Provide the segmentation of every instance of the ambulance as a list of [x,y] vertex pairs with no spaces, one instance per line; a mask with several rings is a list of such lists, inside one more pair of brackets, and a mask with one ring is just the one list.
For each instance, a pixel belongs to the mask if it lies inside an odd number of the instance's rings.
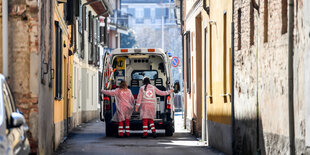
[[[105,53],[103,60],[103,66],[101,82],[101,88],[110,90],[115,89],[119,86],[121,80],[125,80],[135,99],[137,99],[140,87],[143,85],[142,81],[144,77],[149,77],[152,85],[156,86],[160,90],[165,91],[174,88],[176,94],[178,92],[180,87],[178,82],[174,83],[172,82],[171,61],[169,55],[161,49],[157,48],[153,49],[148,49],[144,48],[142,49],[116,49],[110,53]],[[157,96],[156,113],[156,117],[154,121],[156,129],[165,129],[165,136],[172,136],[174,132],[174,92],[168,96]],[[106,122],[106,136],[112,136],[117,135],[117,122],[111,122],[112,117],[115,112],[115,98],[101,94],[100,111],[100,119]],[[130,121],[130,130],[142,130],[142,122],[140,118],[139,112],[134,112]]]

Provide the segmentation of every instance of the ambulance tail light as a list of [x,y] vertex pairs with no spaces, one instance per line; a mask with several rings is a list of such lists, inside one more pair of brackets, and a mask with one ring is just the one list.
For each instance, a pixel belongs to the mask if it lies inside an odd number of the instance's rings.
[[111,110],[111,106],[109,97],[104,97],[104,104],[105,110]]
[[155,49],[148,49],[148,52],[155,52]]
[[166,109],[171,109],[170,96],[167,97],[167,102]]

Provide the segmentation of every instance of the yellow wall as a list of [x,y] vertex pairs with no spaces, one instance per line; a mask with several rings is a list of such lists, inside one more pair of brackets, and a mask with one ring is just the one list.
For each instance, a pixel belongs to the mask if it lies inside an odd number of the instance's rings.
[[[72,117],[72,78],[73,70],[72,72],[73,61],[73,57],[69,57],[68,55],[68,51],[70,47],[70,35],[71,27],[66,25],[66,24],[63,17],[63,4],[59,4],[55,6],[55,11],[54,15],[55,21],[59,21],[63,34],[62,32],[63,44],[62,42],[63,49],[63,66],[62,81],[63,79],[62,86],[62,96],[62,100],[54,100],[54,123],[57,123],[62,121],[66,119],[67,117],[67,105],[65,104],[68,104],[68,117]],[[56,53],[55,48],[54,49],[54,58],[56,55]],[[56,45],[55,40],[54,40],[54,48],[55,47]],[[56,84],[56,79],[54,78],[54,84]],[[57,77],[56,76],[56,72],[54,72],[54,77]],[[56,68],[55,61],[53,67]],[[54,85],[54,93],[56,87]],[[65,43],[66,47],[63,46]],[[54,33],[55,31],[55,26],[54,28]],[[67,101],[67,96],[69,97]],[[54,35],[54,39],[55,39],[56,38]],[[68,90],[70,91],[65,91]]]
[[[210,2],[210,20],[215,21],[214,23],[208,22],[208,26],[207,51],[207,76],[207,89],[208,95],[212,95],[212,100],[208,99],[207,111],[208,119],[215,122],[226,124],[231,124],[231,105],[230,96],[223,96],[223,94],[231,94],[231,70],[230,66],[231,36],[232,9],[232,4],[231,0],[226,0],[218,1],[214,0]],[[224,24],[224,13],[226,10],[226,24]],[[226,29],[226,37],[224,37],[224,29]],[[226,25],[226,27],[223,26]]]
[[[187,113],[186,114],[188,119],[196,116],[199,122],[204,116],[204,101],[207,100],[207,119],[211,121],[226,124],[231,124],[231,103],[229,94],[231,94],[231,69],[230,65],[231,53],[231,33],[232,11],[232,4],[231,0],[223,0],[221,1],[211,0],[207,2],[207,6],[210,6],[210,14],[208,15],[205,10],[202,9],[202,1],[186,1],[185,11],[186,13],[184,31],[190,31],[191,59],[191,63],[192,73],[191,77],[192,81],[192,89],[191,94],[185,93],[185,105]],[[206,50],[205,49],[205,27],[207,31]],[[204,58],[206,54],[206,69],[204,65]],[[205,96],[205,91],[208,96],[212,96],[210,99]],[[186,84],[186,71],[185,72],[184,80]],[[206,91],[204,87],[205,82],[207,86]],[[215,21],[214,24],[210,24],[210,21]],[[226,24],[224,24],[224,17],[226,18]],[[224,30],[224,25],[225,25],[226,34]],[[186,62],[187,58],[185,58],[184,65]],[[226,16],[223,15],[226,10]],[[204,76],[206,76],[206,81],[204,80]]]

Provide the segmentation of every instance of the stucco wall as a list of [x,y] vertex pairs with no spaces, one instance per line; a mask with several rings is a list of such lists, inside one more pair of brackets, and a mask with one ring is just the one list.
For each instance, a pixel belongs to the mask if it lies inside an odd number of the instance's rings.
[[[46,3],[41,3],[40,10],[40,16],[39,23],[40,21],[39,27],[40,26],[39,30],[40,44],[39,42],[40,50],[40,56],[38,59],[40,68],[39,71],[39,77],[38,82],[44,82],[39,84],[39,114],[38,121],[39,119],[38,128],[38,142],[39,140],[38,149],[38,154],[51,154],[54,150],[54,145],[53,141],[54,134],[54,126],[53,117],[54,113],[53,98],[53,89],[52,85],[49,85],[52,80],[51,78],[51,72],[48,68],[48,73],[43,75],[42,80],[41,77],[42,73],[41,62],[47,62],[50,66],[52,65],[49,61],[49,54],[54,50],[53,43],[53,37],[54,31],[50,31],[54,28],[53,22],[54,20],[53,13],[54,9],[53,4],[53,0],[48,0],[44,2]],[[31,66],[32,68],[36,68],[35,66]]]

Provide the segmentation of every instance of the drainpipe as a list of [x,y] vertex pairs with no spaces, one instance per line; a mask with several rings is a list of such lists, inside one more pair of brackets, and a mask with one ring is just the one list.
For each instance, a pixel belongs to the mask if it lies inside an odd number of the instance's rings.
[[3,34],[2,33],[3,52],[3,75],[6,77],[8,77],[8,0],[2,0],[2,25],[3,27],[2,32]]
[[[202,141],[209,143],[208,142],[208,136],[207,119],[207,99],[206,95],[207,97],[206,83],[204,84],[204,88],[206,93],[204,95],[204,108],[203,110],[204,114],[204,118],[202,120]],[[209,16],[209,8],[206,3],[206,0],[203,0],[203,8]],[[204,56],[204,68],[206,68],[206,54],[208,53],[205,53]],[[205,83],[207,80],[206,79],[206,73],[205,72],[204,78]],[[204,46],[205,50],[203,51],[206,51],[206,44]],[[206,31],[206,28],[203,29]],[[206,39],[206,36],[203,37]],[[206,35],[205,33],[204,35]],[[206,40],[204,41],[206,42]],[[206,69],[204,70],[206,71]]]
[[290,151],[290,155],[295,155],[295,143],[294,124],[294,93],[294,84],[293,80],[294,76],[293,71],[293,48],[293,42],[294,20],[294,0],[289,0],[289,18],[288,36],[288,80],[288,94],[289,94],[288,98],[289,122],[289,133]]
[[[232,148],[233,152],[232,153],[233,155],[236,154],[235,151],[235,119],[234,98],[234,30],[235,32],[234,25],[234,21],[232,20],[231,27],[231,59],[231,97],[231,113],[232,131],[231,130],[232,138]],[[233,20],[234,14],[234,0],[232,2],[232,18]]]

